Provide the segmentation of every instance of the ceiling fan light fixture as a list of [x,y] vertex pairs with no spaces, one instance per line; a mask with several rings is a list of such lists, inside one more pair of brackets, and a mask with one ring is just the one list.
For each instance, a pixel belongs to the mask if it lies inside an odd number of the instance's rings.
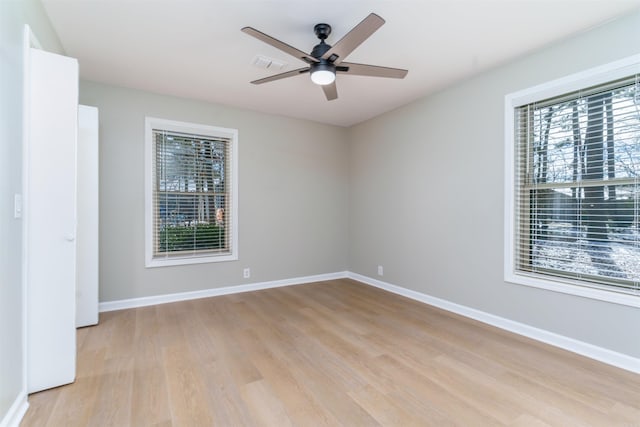
[[335,68],[332,64],[320,63],[312,65],[311,74],[311,78],[312,82],[318,85],[328,85],[333,83],[336,79]]

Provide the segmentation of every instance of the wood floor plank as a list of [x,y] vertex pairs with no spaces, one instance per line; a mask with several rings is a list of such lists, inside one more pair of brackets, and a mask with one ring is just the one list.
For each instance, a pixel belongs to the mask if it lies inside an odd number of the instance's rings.
[[398,402],[371,386],[366,386],[356,390],[348,392],[350,396],[382,425],[395,426],[423,426],[424,422],[417,414],[413,414],[404,410],[400,406]]
[[402,395],[413,394],[422,399],[433,404],[449,418],[456,421],[461,425],[500,425],[499,420],[489,414],[491,408],[485,408],[481,410],[474,406],[469,405],[465,397],[458,394],[454,381],[447,381],[448,377],[455,377],[457,373],[444,370],[438,373],[437,368],[410,363],[405,360],[401,361],[390,354],[379,358],[375,361],[379,376],[384,379],[383,388],[387,390],[395,389],[397,395],[400,395],[400,387],[404,388]]
[[[99,380],[97,384],[96,400],[86,424],[76,424],[79,426],[83,425],[90,426],[129,426],[131,412],[133,409],[131,404],[132,398],[132,392],[134,361],[132,357],[128,356],[114,357],[106,359],[103,368],[103,373],[99,374]],[[68,425],[72,425],[77,421],[70,418]],[[73,384],[70,386],[64,386],[70,388],[78,384]]]
[[173,346],[162,349],[169,393],[169,404],[174,425],[195,426],[200,425],[205,426],[212,425],[213,419],[210,409],[206,403],[206,395],[207,391],[195,366],[196,360],[190,353],[189,349],[182,346]]
[[47,425],[54,426],[69,424],[67,420],[73,420],[74,424],[80,426],[88,424],[97,402],[102,376],[94,374],[103,370],[104,366],[104,362],[105,348],[98,351],[88,351],[87,356],[77,361],[77,376],[73,387],[61,387],[59,393],[52,417],[50,417]]
[[29,395],[29,407],[22,421],[21,426],[46,426],[48,422],[60,410],[53,412],[58,399],[58,393],[56,389],[51,389]]
[[112,312],[100,314],[100,325],[78,329],[77,382],[31,395],[22,426],[135,426],[394,426],[573,426],[640,427],[640,376],[611,366],[347,279],[342,279]]
[[215,361],[204,363],[196,363],[193,368],[197,373],[201,379],[205,392],[202,398],[202,404],[208,407],[213,418],[213,422],[209,425],[218,426],[251,426],[255,424],[248,409],[247,403],[243,398],[241,393],[243,384],[236,383],[233,376],[224,364]]
[[295,425],[323,426],[338,425],[338,421],[332,416],[331,412],[322,407],[304,385],[294,377],[285,359],[275,356],[263,342],[265,335],[258,329],[241,331],[238,335],[238,339],[245,351],[251,353],[256,361],[256,365],[263,377],[270,385],[273,390],[286,404],[288,416]]
[[259,380],[242,386],[242,394],[249,407],[255,421],[257,425],[268,427],[285,427],[292,426],[291,420],[287,414],[283,404],[274,394],[268,384],[263,380]]
[[137,360],[132,386],[132,397],[131,406],[136,409],[131,411],[130,426],[171,425],[172,416],[170,411],[167,381],[163,367],[156,366],[146,367],[140,367]]

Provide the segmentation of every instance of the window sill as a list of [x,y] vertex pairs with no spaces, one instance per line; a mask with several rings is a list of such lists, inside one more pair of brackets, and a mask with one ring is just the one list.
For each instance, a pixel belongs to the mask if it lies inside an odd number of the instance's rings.
[[155,258],[147,259],[145,265],[146,268],[164,267],[182,265],[186,265],[208,263],[213,263],[239,260],[237,254],[226,254],[228,255],[206,256],[178,257]]
[[619,292],[585,285],[578,281],[566,280],[552,280],[533,275],[529,275],[521,273],[507,272],[505,275],[505,281],[510,283],[538,288],[561,293],[622,305],[640,308],[640,291]]

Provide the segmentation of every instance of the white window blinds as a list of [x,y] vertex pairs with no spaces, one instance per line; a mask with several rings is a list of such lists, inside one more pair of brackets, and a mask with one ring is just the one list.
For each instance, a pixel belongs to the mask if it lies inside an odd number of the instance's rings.
[[576,280],[586,285],[624,292],[638,293],[640,285],[640,76],[633,75],[626,78],[515,108],[515,240],[514,267],[517,272]]

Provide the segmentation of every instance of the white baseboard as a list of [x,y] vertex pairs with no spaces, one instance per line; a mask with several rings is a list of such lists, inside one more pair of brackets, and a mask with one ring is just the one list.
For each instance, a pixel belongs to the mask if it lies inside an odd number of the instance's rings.
[[348,272],[348,278],[400,295],[494,326],[539,341],[591,358],[607,364],[640,374],[640,359],[554,333],[514,321],[442,299],[394,285],[356,273]]
[[104,302],[99,303],[99,311],[104,312],[132,308],[161,304],[217,296],[287,286],[346,278],[349,272],[343,272],[339,272],[271,281],[208,289],[196,291],[177,293],[146,297]]
[[26,391],[22,390],[16,398],[14,402],[4,417],[0,422],[0,427],[19,427],[20,424],[28,408],[29,404],[28,404]]

